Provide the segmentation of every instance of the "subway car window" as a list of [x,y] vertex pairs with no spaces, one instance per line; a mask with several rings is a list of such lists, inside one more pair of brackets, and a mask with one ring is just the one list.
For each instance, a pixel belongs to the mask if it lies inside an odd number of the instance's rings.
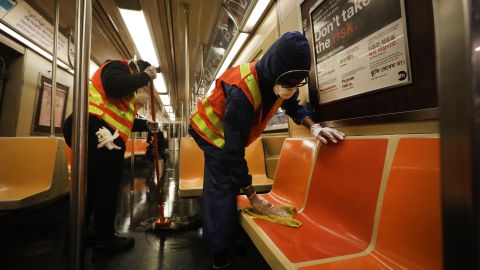
[[160,0],[0,0],[0,252],[0,269],[259,269],[337,270],[408,269],[479,269],[478,191],[479,165],[479,6],[478,1],[352,0]]
[[272,118],[267,125],[266,130],[266,131],[277,130],[283,130],[288,129],[288,117],[285,113],[285,110],[284,110],[280,108],[275,114]]

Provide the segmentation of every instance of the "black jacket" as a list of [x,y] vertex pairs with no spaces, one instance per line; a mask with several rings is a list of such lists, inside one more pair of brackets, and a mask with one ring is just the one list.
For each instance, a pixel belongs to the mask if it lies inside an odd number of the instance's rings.
[[[131,74],[128,66],[124,63],[117,61],[112,61],[106,65],[103,69],[101,74],[101,78],[104,89],[107,96],[115,98],[120,98],[134,92],[139,88],[146,86],[150,82],[150,77],[144,72],[140,72],[136,74]],[[133,126],[132,131],[149,131],[146,125],[147,121],[143,119],[135,118]]]

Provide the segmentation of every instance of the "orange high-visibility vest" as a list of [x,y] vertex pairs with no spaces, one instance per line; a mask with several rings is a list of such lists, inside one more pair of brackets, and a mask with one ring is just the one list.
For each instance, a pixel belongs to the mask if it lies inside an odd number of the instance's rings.
[[217,79],[215,88],[210,96],[198,101],[197,106],[190,119],[191,124],[194,130],[204,139],[213,145],[223,149],[225,143],[224,138],[223,120],[225,113],[226,101],[222,86],[222,82],[235,86],[241,89],[254,108],[255,115],[247,142],[247,146],[260,136],[268,122],[282,104],[283,100],[278,98],[262,122],[263,107],[262,102],[262,98],[258,83],[258,76],[255,67],[255,62],[249,64],[245,64],[229,69]]
[[[102,119],[111,127],[118,130],[120,137],[126,142],[129,136],[130,135],[137,109],[136,104],[136,94],[132,93],[122,98],[112,98],[107,96],[102,83],[101,77],[101,73],[104,67],[112,61],[107,61],[99,67],[97,71],[94,74],[89,89],[89,113],[97,116]],[[119,61],[128,65],[128,60],[117,60]]]

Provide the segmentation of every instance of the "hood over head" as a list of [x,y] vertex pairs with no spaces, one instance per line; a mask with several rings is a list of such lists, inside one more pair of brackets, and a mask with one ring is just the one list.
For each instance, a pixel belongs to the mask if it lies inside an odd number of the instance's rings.
[[149,62],[141,60],[138,60],[136,61],[132,59],[131,61],[130,59],[128,63],[130,67],[134,72],[135,74],[141,72],[143,72],[148,66],[152,66],[151,65]]
[[310,47],[307,40],[304,35],[296,31],[294,32],[287,32],[274,42],[272,46],[267,51],[260,61],[255,65],[259,75],[260,84],[261,88],[266,87],[271,88],[279,76],[288,71],[295,70],[310,70],[311,62]]

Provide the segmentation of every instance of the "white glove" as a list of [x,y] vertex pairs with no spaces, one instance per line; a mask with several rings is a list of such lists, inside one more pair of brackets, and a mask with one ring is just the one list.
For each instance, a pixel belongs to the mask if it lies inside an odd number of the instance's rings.
[[343,140],[345,136],[345,134],[332,128],[326,127],[321,127],[319,123],[312,125],[310,128],[311,134],[319,140],[322,142],[320,143],[327,144],[329,139],[331,141],[336,144],[339,140]]
[[147,66],[149,67],[145,68],[144,72],[152,79],[150,80],[154,80],[157,76],[157,72],[155,68],[156,67],[151,66]]
[[102,126],[96,133],[98,139],[98,143],[97,147],[98,149],[104,147],[105,147],[110,150],[115,149],[119,150],[121,149],[119,146],[115,145],[113,141],[118,137],[119,137],[118,131],[117,129],[113,135],[112,135],[110,131],[106,128]]
[[260,197],[255,193],[254,193],[249,197],[248,198],[251,206],[258,212],[262,214],[264,214],[270,217],[278,216],[279,217],[287,217],[288,213],[284,210],[274,206],[271,204],[265,199],[261,197]]
[[148,130],[152,133],[158,133],[160,129],[159,127],[159,123],[157,122],[151,121],[147,121],[146,125],[147,125]]

